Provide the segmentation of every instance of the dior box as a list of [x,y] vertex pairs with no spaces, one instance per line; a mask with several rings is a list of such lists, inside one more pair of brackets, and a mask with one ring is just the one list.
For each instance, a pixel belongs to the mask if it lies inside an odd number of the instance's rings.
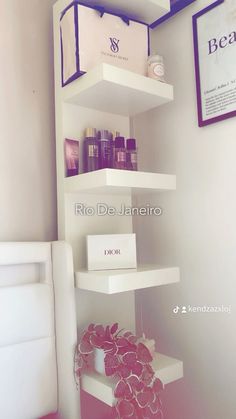
[[62,85],[64,86],[79,77],[100,63],[107,63],[146,76],[147,70],[147,62],[149,50],[149,30],[148,25],[129,19],[123,15],[114,14],[107,12],[104,8],[87,6],[78,3],[78,1],[74,1],[62,12],[60,24],[61,48],[61,61]]
[[136,246],[136,234],[113,234],[111,235],[91,235],[87,236],[87,258],[88,270],[102,270],[125,269],[137,268]]

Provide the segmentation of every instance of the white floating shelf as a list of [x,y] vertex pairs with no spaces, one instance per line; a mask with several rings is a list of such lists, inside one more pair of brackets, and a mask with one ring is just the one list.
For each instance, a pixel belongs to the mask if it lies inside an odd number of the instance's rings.
[[116,13],[120,13],[149,24],[151,24],[162,16],[170,11],[170,0],[108,0],[83,0],[84,4],[88,3],[90,5],[100,5],[104,7],[109,11],[112,11]]
[[[111,379],[93,372],[93,373],[84,374],[82,377],[81,384],[82,389],[88,393],[92,396],[100,400],[110,406],[113,406],[115,402],[115,399],[113,394],[114,384]],[[157,353],[153,361],[152,366],[155,372],[155,374],[164,384],[168,384],[182,378],[183,376],[183,365],[182,361]]]
[[176,176],[172,175],[130,171],[114,169],[103,169],[96,171],[69,177],[64,179],[65,185],[65,193],[77,193],[108,194],[118,194],[127,195],[131,193],[139,193],[174,190],[176,189]]
[[61,89],[63,102],[65,102],[110,113],[128,116],[133,116],[157,107],[173,100],[173,87],[168,84],[160,82],[120,68],[106,64],[100,64],[87,73],[68,85]]
[[76,273],[76,287],[80,289],[102,293],[107,294],[112,294],[141,289],[164,285],[171,284],[179,282],[180,278],[179,268],[175,267],[164,267],[148,265],[139,267],[136,269],[120,270],[98,271],[82,271]]

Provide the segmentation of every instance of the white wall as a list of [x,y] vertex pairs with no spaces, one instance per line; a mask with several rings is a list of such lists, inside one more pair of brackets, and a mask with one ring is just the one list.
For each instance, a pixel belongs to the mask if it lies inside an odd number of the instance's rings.
[[[168,386],[163,396],[167,419],[235,419],[236,406],[235,389],[236,382],[235,289],[235,250],[236,246],[235,221],[236,208],[235,193],[236,165],[236,120],[233,119],[200,129],[197,125],[191,15],[211,2],[200,0],[153,32],[153,48],[165,56],[168,79],[175,85],[175,102],[136,119],[134,128],[140,143],[141,169],[178,174],[178,192],[149,197],[151,203],[163,206],[164,215],[157,219],[149,218],[136,220],[140,255],[143,261],[175,264],[181,266],[181,284],[158,289],[142,291],[137,294],[137,310],[140,317],[141,299],[144,307],[144,327],[148,335],[156,337],[160,351],[183,359],[185,367],[185,379]],[[56,194],[55,171],[52,38],[51,10],[52,0],[0,0],[0,47],[1,55],[0,78],[0,147],[0,240],[51,240],[56,238]],[[199,314],[173,316],[172,309],[177,304],[211,305],[216,304],[232,304],[231,315]]]
[[0,78],[0,124],[1,128],[0,143],[0,241],[11,240],[51,240],[56,238],[56,206],[54,112],[53,61],[52,22],[52,0],[0,0],[0,47],[1,55]]
[[[135,133],[139,140],[140,168],[151,171],[177,174],[177,192],[150,197],[150,203],[163,206],[164,215],[157,219],[147,217],[136,220],[136,228],[138,235],[140,257],[145,262],[158,262],[181,266],[181,284],[138,292],[137,307],[140,328],[140,308],[143,303],[144,327],[148,335],[156,338],[159,351],[184,360],[185,374],[184,380],[168,385],[163,396],[166,419],[236,419],[236,371],[235,296],[236,202],[235,193],[236,171],[236,118],[203,128],[198,128],[196,102],[191,18],[194,13],[211,3],[209,0],[198,0],[174,18],[153,31],[153,50],[164,55],[167,71],[167,78],[175,87],[175,100],[173,104],[167,105],[135,119]],[[175,305],[232,305],[232,314],[191,314],[175,316],[172,311]],[[139,201],[146,203],[146,198]]]

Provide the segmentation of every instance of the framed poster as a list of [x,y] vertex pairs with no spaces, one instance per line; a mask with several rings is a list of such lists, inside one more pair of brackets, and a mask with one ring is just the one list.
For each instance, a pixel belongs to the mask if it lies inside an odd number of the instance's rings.
[[152,28],[154,28],[174,15],[180,11],[184,8],[192,3],[197,0],[170,0],[170,12],[166,14],[160,18],[151,25],[149,26]]
[[236,116],[236,0],[218,0],[200,12],[193,16],[193,30],[197,99],[198,111],[198,121],[200,127],[226,119],[231,117]]

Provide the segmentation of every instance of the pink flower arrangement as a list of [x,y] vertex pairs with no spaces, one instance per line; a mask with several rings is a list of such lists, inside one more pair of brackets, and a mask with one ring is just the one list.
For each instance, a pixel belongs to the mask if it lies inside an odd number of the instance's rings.
[[114,408],[119,419],[162,419],[163,417],[160,393],[163,389],[163,383],[156,377],[151,365],[153,358],[147,347],[143,343],[139,342],[138,338],[128,331],[118,331],[118,324],[105,327],[101,325],[90,324],[87,329],[83,333],[80,341],[76,348],[75,359],[75,375],[77,380],[84,371],[93,368],[94,351],[95,347],[104,351],[105,372],[106,376],[113,378],[115,384],[114,395],[117,400],[116,404]]

